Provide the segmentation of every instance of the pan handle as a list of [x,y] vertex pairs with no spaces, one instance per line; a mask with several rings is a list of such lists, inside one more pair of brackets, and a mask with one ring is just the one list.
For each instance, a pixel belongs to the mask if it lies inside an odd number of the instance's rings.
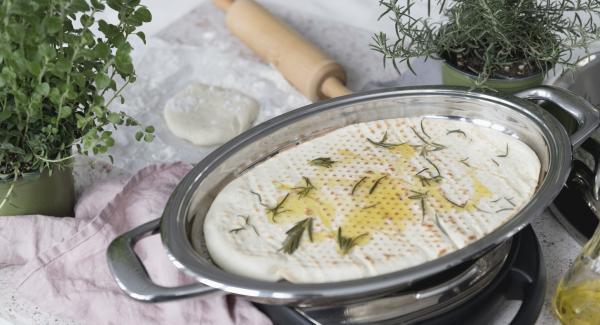
[[[593,184],[590,188],[593,195],[593,199],[598,203],[600,203],[600,186],[600,144],[597,140],[592,138],[582,144],[582,149],[588,152],[592,157],[594,161],[594,167],[593,180],[587,182]],[[587,177],[591,179],[593,177]]]
[[578,127],[576,131],[570,136],[572,145],[574,149],[578,148],[591,134],[598,126],[600,122],[600,113],[591,104],[579,96],[565,89],[549,86],[541,86],[532,88],[516,93],[515,96],[528,99],[539,100],[543,100],[551,102],[558,106],[572,116],[576,120]]
[[107,250],[107,260],[109,268],[119,287],[131,297],[137,300],[145,302],[160,302],[174,300],[193,296],[206,295],[218,292],[220,290],[197,283],[178,287],[165,287],[155,284],[149,276],[144,266],[135,252],[133,248],[136,243],[143,238],[158,233],[160,223],[160,219],[155,219],[129,231],[121,235],[112,241]]

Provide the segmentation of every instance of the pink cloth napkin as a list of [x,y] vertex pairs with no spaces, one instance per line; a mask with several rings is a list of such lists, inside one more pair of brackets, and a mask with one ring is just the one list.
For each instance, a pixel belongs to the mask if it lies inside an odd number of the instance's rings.
[[[82,195],[75,209],[76,218],[56,218],[41,216],[0,217],[0,267],[21,266],[12,280],[18,293],[45,310],[59,316],[92,324],[161,324],[271,324],[270,320],[246,301],[232,296],[216,295],[156,304],[141,303],[130,299],[118,288],[109,271],[105,255],[108,244],[118,235],[143,223],[159,217],[169,196],[179,181],[190,169],[190,165],[178,164],[151,166],[142,170],[126,183],[115,181],[95,186]],[[153,236],[140,242],[136,250],[155,281],[163,285],[175,285],[192,282],[169,262],[158,236]]]

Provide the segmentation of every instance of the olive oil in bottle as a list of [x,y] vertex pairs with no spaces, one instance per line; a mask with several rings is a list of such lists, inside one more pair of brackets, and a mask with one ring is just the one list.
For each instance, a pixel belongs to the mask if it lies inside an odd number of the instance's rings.
[[554,299],[554,310],[556,315],[561,322],[566,325],[593,325],[600,324],[600,225],[590,240],[585,246],[559,284]]
[[587,325],[600,324],[600,280],[589,280],[578,284],[567,287],[563,286],[562,283],[558,287],[554,303],[555,312],[560,320],[563,324],[582,325]]

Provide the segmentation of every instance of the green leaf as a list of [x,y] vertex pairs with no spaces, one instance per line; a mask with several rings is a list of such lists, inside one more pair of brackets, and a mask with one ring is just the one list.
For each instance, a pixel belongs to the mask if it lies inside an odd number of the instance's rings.
[[127,117],[126,120],[126,126],[135,126],[139,125],[139,122],[133,118],[129,117]]
[[36,77],[40,74],[41,70],[41,68],[40,63],[36,61],[33,61],[28,63],[28,69],[32,75],[36,76]]
[[16,78],[16,74],[10,67],[6,66],[2,68],[2,74],[5,78],[5,79],[9,80],[14,79]]
[[111,112],[108,116],[107,118],[110,123],[119,125],[123,123],[123,120],[121,115],[117,113]]
[[91,117],[86,118],[79,114],[76,114],[77,123],[76,121],[77,128],[82,129],[86,126],[86,125],[91,119]]
[[94,147],[95,151],[96,149],[95,154],[101,153],[100,154],[106,153],[108,149],[106,146],[101,145],[97,145]]
[[59,104],[61,95],[58,88],[52,88],[49,93],[49,97],[51,102],[56,105]]
[[105,102],[104,97],[97,95],[95,96],[94,96],[92,104],[97,105],[104,105]]
[[59,116],[60,118],[64,118],[69,117],[72,113],[72,108],[67,106],[62,106],[59,112]]
[[62,25],[62,21],[60,17],[56,16],[50,16],[45,19],[44,26],[47,34],[52,35],[56,33],[61,29]]
[[123,4],[122,1],[116,0],[107,0],[107,3],[110,8],[116,10],[114,11],[119,11],[123,8]]
[[135,139],[138,141],[139,141],[144,137],[144,133],[141,131],[137,131],[135,135]]
[[136,35],[141,39],[144,44],[146,44],[146,40],[145,33],[141,32],[137,32]]
[[40,44],[38,48],[38,54],[42,56],[44,58],[48,60],[53,59],[56,55],[56,51],[51,44]]
[[104,111],[103,107],[99,106],[95,105],[97,106],[93,106],[91,110],[97,117],[103,116],[104,115]]
[[22,149],[13,145],[13,144],[5,142],[1,143],[0,144],[0,149],[9,151],[10,152],[18,154],[25,154],[25,151]]
[[72,67],[72,65],[69,60],[68,60],[65,58],[60,58],[55,64],[55,66],[58,71],[66,73],[71,71]]
[[121,31],[116,25],[110,24],[103,20],[99,20],[98,23],[98,28],[105,36],[110,44],[115,45],[120,44],[124,41],[124,37],[121,33]]
[[105,5],[103,4],[98,0],[91,0],[91,4],[94,9],[101,11],[105,9]]
[[93,51],[93,53],[97,59],[106,59],[110,56],[111,52],[109,45],[105,43],[101,42],[99,42],[94,46]]
[[94,35],[89,29],[87,29],[83,31],[80,36],[82,45],[92,46],[95,44]]
[[90,8],[88,4],[85,0],[71,0],[71,2],[70,9],[75,11],[77,12],[81,12],[88,11]]
[[155,132],[155,128],[153,126],[149,126],[145,128],[145,132],[148,133],[153,133]]
[[83,27],[89,28],[89,27],[93,25],[94,21],[94,18],[88,15],[85,14],[80,17],[80,21]]
[[152,142],[154,138],[154,136],[155,135],[148,133],[144,135],[144,141],[147,142]]
[[73,84],[66,84],[66,90],[64,96],[68,99],[73,100],[77,98],[77,94],[74,89]]
[[8,119],[12,116],[12,114],[10,110],[2,110],[4,111],[0,111],[0,122],[6,121]]
[[104,143],[106,147],[110,147],[114,146],[115,142],[115,140],[111,137],[104,139]]
[[107,88],[110,83],[111,79],[106,74],[102,73],[98,73],[95,77],[95,82],[98,89],[103,89]]
[[38,86],[36,86],[36,93],[40,94],[42,96],[48,96],[50,89],[50,88],[49,84],[44,82],[45,83],[38,84]]
[[124,75],[128,75],[133,73],[133,66],[130,54],[131,48],[127,43],[127,46],[123,46],[118,49],[117,50],[115,58],[115,66],[118,72]]
[[117,87],[116,82],[115,80],[111,80],[111,82],[109,84],[108,88],[113,90],[116,91],[117,91]]
[[142,22],[149,22],[152,20],[152,16],[149,10],[145,7],[141,7],[135,11],[133,15],[137,18]]
[[16,24],[12,24],[5,27],[10,37],[16,40],[19,40],[22,35],[26,34],[26,30],[24,26]]
[[11,4],[11,13],[14,14],[25,16],[32,10],[31,6],[31,2],[27,1],[16,1]]
[[24,73],[28,71],[29,69],[30,62],[27,61],[24,57],[20,56],[14,56],[13,59],[13,63],[14,63],[13,67],[15,70],[15,72]]

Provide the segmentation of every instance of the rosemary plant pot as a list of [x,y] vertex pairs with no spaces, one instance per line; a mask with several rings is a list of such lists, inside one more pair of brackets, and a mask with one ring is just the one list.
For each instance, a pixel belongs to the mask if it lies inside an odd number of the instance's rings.
[[[487,79],[482,85],[505,93],[512,94],[542,84],[544,76],[541,72],[533,75],[521,78],[505,78],[507,79],[491,78]],[[445,61],[442,65],[442,80],[445,85],[474,87],[476,84],[477,76],[460,70]]]
[[39,214],[54,216],[72,216],[75,199],[74,186],[74,180],[71,168],[63,168],[61,169],[55,169],[51,174],[47,171],[41,173],[32,173],[24,175],[15,181],[11,179],[0,181],[0,216],[5,216]]

